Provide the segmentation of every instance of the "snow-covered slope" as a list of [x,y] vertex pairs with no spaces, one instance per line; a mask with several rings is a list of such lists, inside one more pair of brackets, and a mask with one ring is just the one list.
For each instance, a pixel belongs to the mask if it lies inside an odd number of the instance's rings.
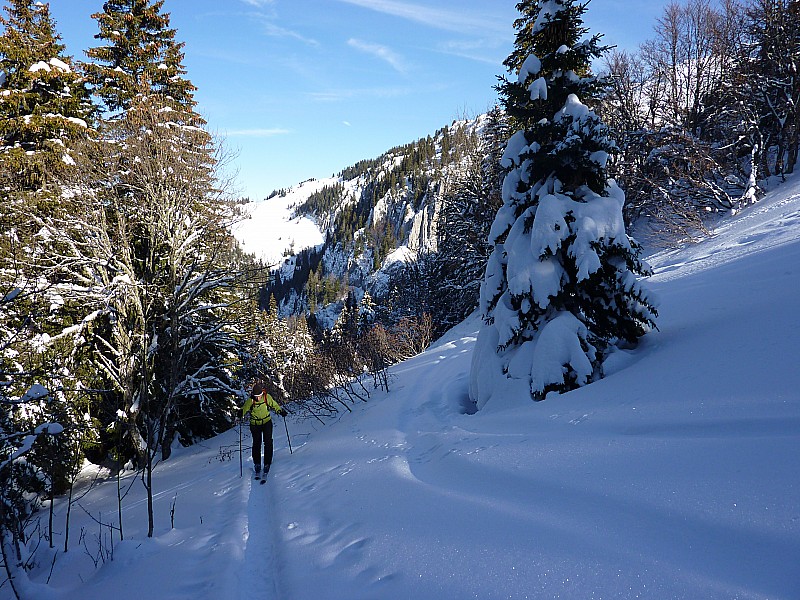
[[[283,316],[308,312],[309,298],[302,291],[311,272],[323,279],[336,279],[360,298],[366,290],[377,300],[387,293],[388,272],[398,269],[398,259],[406,262],[437,249],[440,239],[438,228],[446,190],[461,176],[476,168],[485,153],[496,152],[498,143],[506,144],[500,116],[482,115],[473,120],[453,122],[430,136],[390,149],[376,158],[360,161],[328,179],[309,180],[262,201],[241,205],[243,219],[233,227],[233,234],[245,250],[270,265],[280,265],[280,276],[266,287],[265,296],[274,295]],[[322,324],[331,327],[341,307],[341,302],[334,302],[325,311],[320,305],[321,298],[316,298],[316,314]]]
[[285,196],[276,195],[269,199],[242,205],[242,219],[233,226],[232,231],[244,250],[267,264],[280,264],[285,251],[295,252],[324,243],[324,238],[318,227],[311,219],[304,217],[294,217],[294,207],[298,204],[304,202],[310,195],[328,185],[331,185],[339,179],[332,178],[323,180],[310,180],[291,188]]
[[[749,210],[724,222],[713,238],[686,249],[659,253],[649,259],[657,271],[650,284],[661,298],[659,331],[647,336],[637,352],[617,354],[604,381],[537,404],[521,396],[470,415],[466,385],[477,320],[466,321],[427,352],[392,369],[391,388],[325,427],[288,421],[295,452],[289,453],[282,421],[275,429],[277,451],[270,481],[263,487],[239,476],[238,460],[219,462],[220,447],[239,443],[236,430],[180,453],[157,469],[156,539],[146,540],[142,485],[136,482],[124,504],[126,540],[96,572],[78,537],[83,526],[86,549],[96,553],[99,526],[80,509],[73,509],[73,550],[57,555],[49,590],[42,585],[50,571],[50,557],[43,553],[30,597],[42,598],[331,599],[597,598],[702,599],[800,599],[800,373],[797,348],[800,321],[800,180],[792,180]],[[95,517],[113,520],[116,489],[113,481],[89,493],[79,503]],[[59,504],[56,523],[63,533],[63,503]],[[170,530],[169,511],[175,502],[175,529]]]

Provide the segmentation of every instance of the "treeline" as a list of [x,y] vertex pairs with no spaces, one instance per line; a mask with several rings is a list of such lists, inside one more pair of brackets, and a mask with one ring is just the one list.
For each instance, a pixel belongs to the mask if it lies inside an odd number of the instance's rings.
[[725,0],[715,3],[700,0],[669,4],[655,26],[654,37],[634,52],[612,51],[606,58],[607,92],[599,110],[614,131],[622,154],[610,169],[626,193],[625,215],[628,222],[650,223],[660,236],[689,238],[703,231],[707,214],[743,207],[755,201],[761,193],[760,182],[774,175],[780,178],[793,171],[797,162],[800,121],[800,80],[796,75],[800,56],[800,4],[790,0]]
[[[46,2],[9,0],[0,19],[0,307],[0,546],[8,586],[18,595],[14,583],[34,559],[32,550],[40,541],[70,549],[69,523],[54,526],[52,515],[46,528],[27,528],[37,502],[66,493],[72,506],[71,489],[85,457],[118,473],[126,466],[139,470],[148,495],[148,535],[153,535],[153,465],[169,456],[174,444],[187,445],[229,429],[245,380],[264,365],[244,364],[252,342],[261,268],[243,255],[229,231],[236,212],[219,171],[224,156],[195,109],[194,87],[185,72],[182,48],[159,1],[124,0],[107,4],[95,15],[98,45],[86,51],[91,62],[77,62],[67,55]],[[121,513],[108,525],[121,540],[124,532]]]

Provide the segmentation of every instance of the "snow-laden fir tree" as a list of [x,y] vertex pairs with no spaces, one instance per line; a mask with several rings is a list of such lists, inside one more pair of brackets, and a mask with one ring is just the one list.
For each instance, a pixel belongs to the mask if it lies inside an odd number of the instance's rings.
[[94,37],[106,43],[89,49],[86,53],[93,62],[86,67],[96,95],[102,99],[108,110],[113,112],[128,109],[144,85],[150,86],[151,91],[188,109],[193,109],[196,103],[192,97],[197,88],[185,77],[186,71],[182,64],[184,44],[176,41],[176,30],[170,27],[170,13],[161,13],[165,0],[112,0],[104,3],[102,11],[91,16],[98,21],[99,31]]
[[470,395],[480,409],[508,382],[525,390],[535,399],[543,399],[549,392],[566,392],[601,377],[604,358],[616,347],[630,347],[655,323],[654,302],[636,276],[649,270],[639,257],[639,248],[626,234],[622,216],[624,194],[606,174],[607,162],[616,149],[605,125],[580,99],[591,101],[600,84],[590,73],[590,61],[603,53],[598,36],[582,39],[587,30],[581,24],[586,5],[570,0],[526,0],[516,5],[523,16],[515,22],[518,32],[514,52],[505,63],[517,77],[503,80],[499,87],[506,109],[521,128],[509,140],[501,162],[509,171],[503,183],[503,203],[491,228],[490,241],[493,245],[481,290],[481,309],[485,320],[475,347],[470,378]]
[[[66,303],[58,291],[59,275],[70,263],[49,242],[47,228],[69,216],[75,204],[63,186],[74,166],[77,145],[89,135],[93,110],[84,81],[65,52],[47,3],[24,0],[9,0],[0,19],[0,239],[0,491],[0,528],[10,532],[14,548],[13,565],[26,562],[23,523],[37,504],[37,494],[50,497],[64,492],[78,459],[77,449],[87,431],[81,387],[84,381],[75,364],[75,345],[69,338],[70,328],[83,317],[83,307]],[[44,424],[58,420],[62,435],[42,438],[33,444]],[[52,520],[47,534],[52,544]]]
[[[4,28],[0,37],[0,225],[0,290],[15,287],[24,290],[15,304],[15,311],[26,324],[13,338],[18,361],[30,375],[38,370],[38,381],[53,389],[63,388],[75,390],[80,386],[75,376],[72,347],[64,332],[84,317],[83,306],[66,304],[58,289],[59,274],[67,261],[45,232],[71,217],[76,205],[75,196],[69,189],[70,172],[74,171],[77,149],[91,134],[91,121],[94,111],[84,80],[65,51],[47,3],[30,0],[10,0],[0,21]],[[65,411],[77,411],[75,396],[66,401],[61,393],[53,395]],[[77,434],[78,427],[70,427],[68,437]],[[35,382],[23,379],[20,384],[24,387]]]
[[87,132],[87,123],[93,111],[83,77],[76,72],[55,28],[48,4],[32,0],[10,0],[0,21],[3,31],[0,37],[0,177],[6,191],[36,191],[46,186],[74,162],[70,154],[74,140],[83,138]]

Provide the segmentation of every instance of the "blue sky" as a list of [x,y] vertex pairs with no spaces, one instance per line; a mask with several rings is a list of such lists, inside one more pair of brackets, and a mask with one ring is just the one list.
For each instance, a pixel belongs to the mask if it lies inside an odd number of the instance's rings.
[[[512,51],[516,0],[165,0],[164,11],[169,12],[179,40],[185,42],[187,75],[199,89],[195,98],[212,131],[224,138],[226,147],[234,152],[239,192],[256,199],[309,178],[325,178],[360,160],[374,157],[394,146],[423,137],[458,118],[480,114],[494,104],[496,77],[503,73],[502,61]],[[606,34],[605,42],[631,48],[652,35],[653,24],[667,2],[660,0],[593,0],[585,23],[592,31]],[[51,0],[51,9],[70,55],[83,59],[85,49],[96,44],[97,24],[89,15],[102,9],[102,0]]]

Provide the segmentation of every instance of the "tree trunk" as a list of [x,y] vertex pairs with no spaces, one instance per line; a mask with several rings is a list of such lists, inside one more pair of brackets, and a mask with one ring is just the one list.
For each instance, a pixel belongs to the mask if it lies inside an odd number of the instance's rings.
[[5,569],[7,578],[16,599],[20,600],[20,595],[16,588],[14,581],[15,577],[14,568],[11,564],[9,558],[6,548],[6,539],[5,534],[6,530],[4,525],[5,521],[5,516],[4,503],[0,501],[0,551]]
[[70,522],[72,501],[74,486],[74,480],[70,482],[67,508],[65,518],[65,532],[64,549],[64,553],[68,552],[69,537],[70,531]]
[[[147,492],[148,520],[148,532],[147,537],[152,539],[154,531],[154,518],[153,495],[152,488],[153,452],[149,450],[147,452],[147,462],[145,475],[146,481],[145,485]],[[150,436],[150,440],[152,440],[152,436]]]

